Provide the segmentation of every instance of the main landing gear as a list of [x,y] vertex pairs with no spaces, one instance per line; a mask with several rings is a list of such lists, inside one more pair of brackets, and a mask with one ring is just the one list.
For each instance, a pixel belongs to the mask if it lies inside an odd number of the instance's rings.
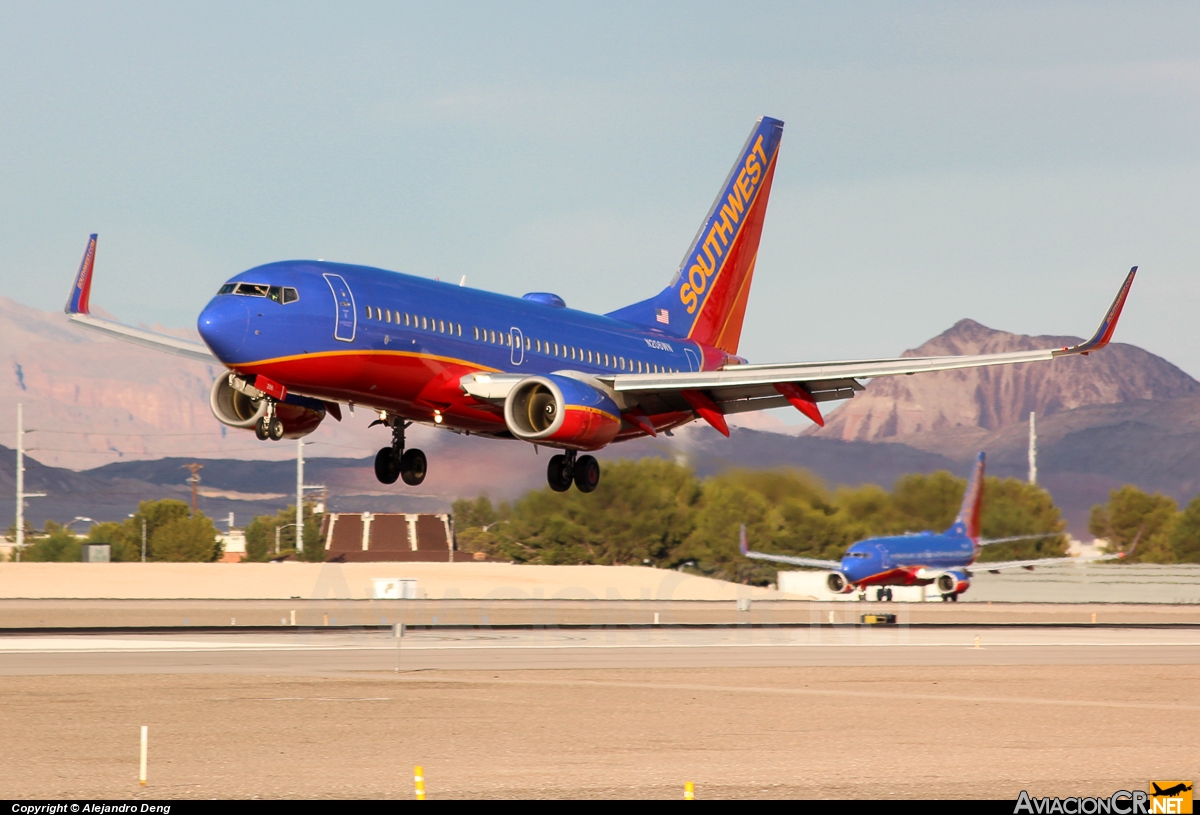
[[572,482],[582,493],[589,493],[595,490],[600,480],[600,468],[597,460],[591,455],[578,456],[574,450],[566,453],[552,456],[548,464],[547,473],[548,484],[553,491],[564,492],[570,489]]
[[274,399],[267,399],[267,413],[255,423],[255,434],[260,441],[269,439],[277,442],[283,438],[285,430],[283,423],[276,415],[276,403]]
[[879,588],[877,591],[877,601],[884,602],[890,602],[893,598],[892,590],[889,588]]
[[382,419],[375,422],[389,425],[392,430],[392,445],[379,450],[376,456],[374,466],[376,477],[382,484],[394,484],[399,477],[407,485],[416,486],[422,483],[427,473],[427,460],[425,454],[419,449],[405,450],[405,430],[412,423],[397,419]]

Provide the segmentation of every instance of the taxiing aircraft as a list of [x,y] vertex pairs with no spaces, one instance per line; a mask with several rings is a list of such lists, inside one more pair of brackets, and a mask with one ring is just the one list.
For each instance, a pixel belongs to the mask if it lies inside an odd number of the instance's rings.
[[[1051,535],[1028,535],[991,539],[981,539],[981,515],[986,455],[981,452],[978,456],[958,515],[952,525],[942,533],[927,531],[913,534],[872,538],[852,544],[840,561],[762,553],[749,550],[743,524],[740,534],[740,550],[748,558],[805,567],[830,570],[825,584],[834,594],[858,591],[864,596],[869,587],[877,587],[877,600],[892,600],[890,586],[925,586],[933,584],[944,600],[956,601],[959,594],[968,589],[972,573],[969,569],[985,545],[1047,537]],[[1015,568],[1031,570],[1035,567],[1060,562],[1096,562],[1125,558],[1126,552],[1080,558],[1074,557],[1048,558],[978,563],[977,568],[993,573]],[[1139,532],[1130,550],[1136,547]]]
[[1097,350],[1109,343],[1136,271],[1131,270],[1094,337],[1075,347],[983,355],[750,365],[737,353],[784,124],[765,116],[757,122],[670,284],[656,296],[601,316],[569,308],[559,296],[541,291],[516,298],[374,268],[321,261],[285,261],[259,266],[228,279],[198,317],[203,345],[104,319],[88,311],[97,239],[92,234],[65,310],[75,323],[134,343],[225,367],[211,390],[211,411],[226,426],[254,430],[261,440],[303,437],[330,415],[340,422],[342,405],[372,408],[392,439],[375,457],[375,474],[382,483],[420,484],[428,471],[425,453],[405,445],[405,431],[414,421],[466,434],[512,439],[561,450],[549,460],[548,481],[553,490],[594,491],[601,477],[593,452],[615,442],[662,433],[700,418],[728,437],[726,415],[791,405],[818,424],[823,424],[819,403],[853,397],[867,378],[1045,360]]

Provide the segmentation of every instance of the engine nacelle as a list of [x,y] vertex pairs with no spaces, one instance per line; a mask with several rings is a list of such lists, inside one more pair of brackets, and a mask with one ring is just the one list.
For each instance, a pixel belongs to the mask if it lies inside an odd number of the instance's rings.
[[519,439],[572,449],[595,450],[603,447],[615,438],[621,426],[620,411],[608,394],[584,382],[565,376],[550,374],[529,377],[518,382],[509,392],[504,404],[505,422],[510,432]]
[[[240,389],[231,384],[231,376],[218,376],[210,393],[210,407],[215,417],[224,425],[242,429],[253,429],[259,420],[267,414],[267,402],[252,388]],[[327,411],[321,401],[288,393],[285,400],[276,404],[276,415],[284,425],[284,438],[301,438],[313,432],[325,417]]]
[[839,572],[831,572],[826,579],[826,586],[830,592],[837,593],[851,593],[854,589],[853,585],[846,576]]
[[969,588],[970,582],[969,578],[965,573],[957,571],[947,571],[938,575],[934,581],[934,584],[937,590],[944,595],[959,594],[965,591]]

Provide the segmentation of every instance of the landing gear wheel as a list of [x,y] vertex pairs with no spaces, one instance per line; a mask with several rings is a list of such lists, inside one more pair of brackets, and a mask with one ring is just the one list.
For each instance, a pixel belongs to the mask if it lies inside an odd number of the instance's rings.
[[577,459],[574,468],[574,484],[581,493],[589,493],[595,490],[600,480],[600,468],[598,462],[593,456],[586,455]]
[[276,417],[271,419],[267,426],[267,432],[270,439],[277,442],[283,438],[285,431],[284,425],[280,419]]
[[409,449],[399,457],[399,465],[400,475],[405,484],[412,486],[420,485],[426,477],[427,471],[427,460],[425,455],[420,449]]
[[381,484],[394,484],[401,474],[400,458],[392,447],[386,447],[379,450],[375,458],[374,468],[377,479]]
[[876,600],[879,602],[883,602],[887,600],[887,592],[884,588],[879,588],[876,592]]
[[267,420],[264,416],[257,421],[254,428],[256,437],[261,441],[266,441],[269,437],[267,424]]
[[547,470],[547,478],[550,488],[556,492],[564,492],[570,489],[574,474],[574,468],[566,455],[556,455],[551,457]]

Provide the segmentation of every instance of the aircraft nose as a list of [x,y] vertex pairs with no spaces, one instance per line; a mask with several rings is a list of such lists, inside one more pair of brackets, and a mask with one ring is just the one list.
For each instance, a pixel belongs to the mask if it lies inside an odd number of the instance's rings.
[[202,338],[219,360],[226,363],[237,362],[247,333],[250,311],[247,298],[234,295],[221,295],[214,298],[201,313],[198,319],[198,330]]

